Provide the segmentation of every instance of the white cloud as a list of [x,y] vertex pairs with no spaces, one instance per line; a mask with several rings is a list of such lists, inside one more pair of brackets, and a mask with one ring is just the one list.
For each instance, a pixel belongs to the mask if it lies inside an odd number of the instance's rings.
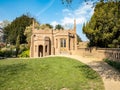
[[68,24],[73,24],[74,22],[74,18],[64,17],[61,21],[62,26],[63,25]]
[[63,13],[70,12],[70,10],[68,9],[63,9],[62,11]]
[[[86,3],[83,3],[79,8],[74,11],[76,17],[77,16],[82,16],[86,17],[83,15],[90,15],[93,14],[94,10],[95,9],[90,7],[92,7],[92,4],[88,5],[90,4],[87,5]],[[90,13],[91,13],[92,14],[90,14]],[[91,17],[92,16],[90,16],[90,17]]]
[[51,25],[54,27],[59,24],[58,22],[54,21],[50,23],[52,24]]
[[63,9],[62,13],[63,12],[64,15],[65,13],[65,17],[61,20],[61,23],[62,25],[67,24],[73,24],[74,23],[74,19],[76,19],[76,24],[81,24],[81,25],[86,22],[86,21],[90,19],[90,18],[93,14],[94,10],[95,9],[90,7],[92,7],[92,4],[88,5],[85,4],[87,3],[82,3],[76,10],[72,11],[68,9]]
[[[62,26],[63,25],[70,24],[74,24],[74,18],[68,17],[64,17],[61,21]],[[82,17],[79,17],[77,18],[76,19],[76,24],[84,24],[82,23],[86,21],[86,18]]]
[[76,19],[76,24],[83,24],[86,20],[86,18],[85,17],[81,17]]

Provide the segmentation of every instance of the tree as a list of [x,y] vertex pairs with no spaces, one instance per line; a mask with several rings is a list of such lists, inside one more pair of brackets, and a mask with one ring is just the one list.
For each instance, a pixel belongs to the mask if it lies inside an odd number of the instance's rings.
[[40,29],[47,29],[45,28],[52,29],[53,27],[53,26],[49,24],[42,24],[41,26],[40,24]]
[[55,26],[55,29],[59,29],[57,30],[63,29],[61,30],[65,29],[59,24]]
[[7,43],[14,44],[16,44],[16,39],[18,36],[19,34],[20,40],[20,44],[25,43],[26,43],[26,35],[25,37],[24,32],[26,27],[31,25],[33,20],[35,20],[35,19],[27,15],[23,15],[19,17],[18,17],[14,20],[10,23],[12,24],[7,25],[9,26],[4,27],[4,35]]
[[53,28],[53,26],[49,24],[46,24],[47,27],[51,29]]
[[16,41],[16,57],[17,57],[19,52],[20,46],[20,36],[18,34]]
[[96,4],[93,16],[91,17],[90,21],[83,25],[83,31],[86,35],[87,37],[90,41],[89,45],[91,46],[106,47],[116,47],[120,45],[120,41],[119,43],[118,41],[120,33],[120,20],[119,15],[118,8],[116,4],[120,4],[120,2],[116,2],[110,1],[112,2],[100,2]]

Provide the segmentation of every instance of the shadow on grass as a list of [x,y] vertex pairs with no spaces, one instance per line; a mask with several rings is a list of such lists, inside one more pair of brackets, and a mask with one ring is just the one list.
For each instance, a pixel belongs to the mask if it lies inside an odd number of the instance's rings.
[[88,79],[95,79],[99,77],[99,75],[95,72],[97,71],[92,70],[89,66],[85,65],[81,65],[79,66],[74,66],[77,68],[81,71],[82,71],[82,74]]
[[111,67],[111,66],[106,63],[102,61],[95,61],[90,63],[89,62],[90,67],[91,67],[96,71],[103,77],[107,79],[114,79],[116,81],[120,81],[120,72],[119,72],[115,69]]
[[26,66],[28,65],[24,64],[20,64],[22,63],[18,64],[6,65],[1,65],[0,68],[0,86],[4,85],[5,83],[15,79],[16,77],[17,79],[17,75],[24,71],[28,70]]

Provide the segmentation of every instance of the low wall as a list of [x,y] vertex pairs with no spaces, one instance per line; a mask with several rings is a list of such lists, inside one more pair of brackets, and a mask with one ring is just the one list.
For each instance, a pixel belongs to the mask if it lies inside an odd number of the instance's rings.
[[107,49],[105,50],[105,54],[106,58],[110,59],[111,60],[120,62],[120,48],[118,49]]
[[71,54],[76,55],[77,55],[89,57],[94,57],[100,59],[102,59],[107,58],[111,60],[118,61],[120,62],[120,48],[78,48],[78,50],[77,50]]

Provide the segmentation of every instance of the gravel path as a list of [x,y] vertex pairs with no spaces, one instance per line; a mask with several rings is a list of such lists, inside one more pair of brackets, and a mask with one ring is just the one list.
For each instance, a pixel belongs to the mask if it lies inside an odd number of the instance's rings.
[[104,82],[105,90],[120,90],[120,73],[107,64],[101,60],[99,60],[96,58],[88,57],[90,58],[86,57],[77,56],[69,55],[60,55],[63,56],[76,59],[79,60],[79,61],[84,63],[91,67],[93,70],[97,71],[102,78],[103,82]]

